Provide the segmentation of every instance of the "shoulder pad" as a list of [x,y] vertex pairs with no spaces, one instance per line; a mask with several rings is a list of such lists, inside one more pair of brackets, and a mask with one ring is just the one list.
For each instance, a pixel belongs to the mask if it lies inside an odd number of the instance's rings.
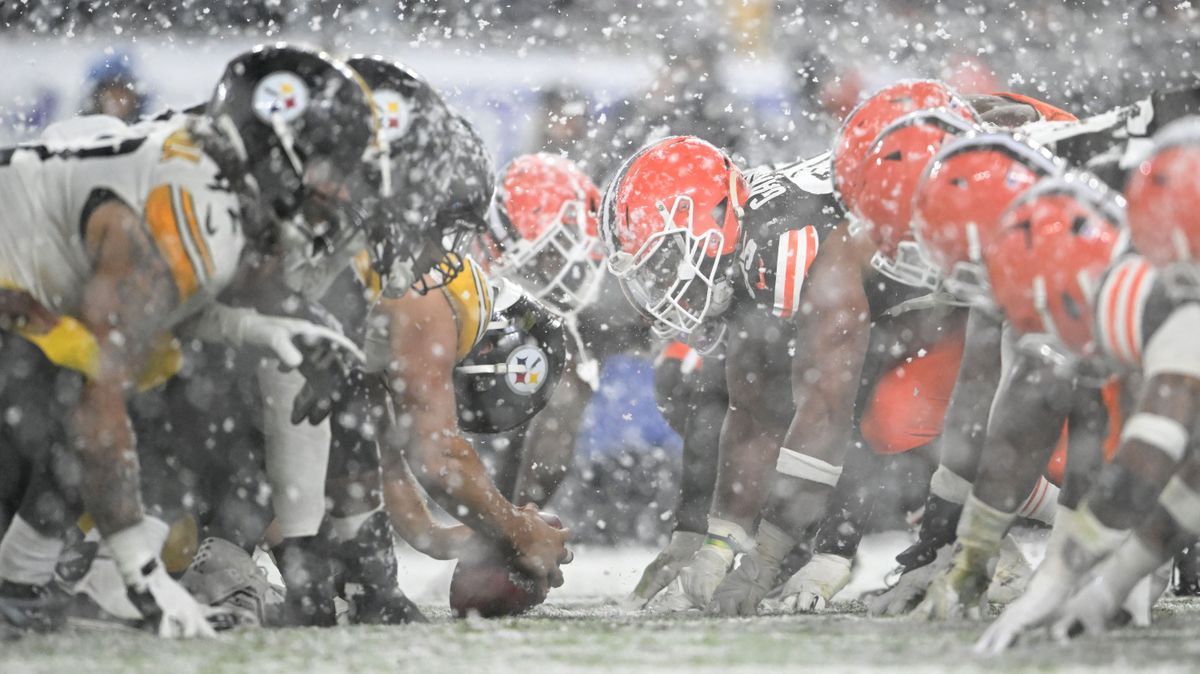
[[828,151],[816,156],[785,164],[778,164],[771,167],[777,172],[782,174],[803,190],[812,194],[833,194],[832,175],[832,155]]
[[466,357],[486,333],[492,312],[494,300],[493,290],[482,267],[470,256],[463,256],[463,269],[447,284],[441,289],[446,297],[455,316],[458,329],[457,360],[461,360]]

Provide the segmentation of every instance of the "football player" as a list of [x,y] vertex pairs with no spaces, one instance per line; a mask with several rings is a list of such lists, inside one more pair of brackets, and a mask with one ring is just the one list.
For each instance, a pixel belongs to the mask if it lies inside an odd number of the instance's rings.
[[[451,252],[469,235],[481,231],[492,194],[493,174],[489,156],[469,124],[446,106],[428,84],[403,67],[378,58],[356,57],[349,61],[371,87],[383,116],[385,151],[375,159],[374,179],[386,187],[370,249],[359,266],[358,288],[329,291],[351,329],[363,332],[369,363],[343,380],[326,382],[326,391],[307,386],[289,421],[333,419],[330,470],[326,477],[297,464],[292,482],[303,485],[304,505],[329,494],[333,507],[330,525],[335,540],[347,542],[337,556],[372,592],[395,598],[397,620],[413,613],[398,593],[391,539],[392,523],[403,532],[423,531],[424,511],[416,508],[410,469],[450,512],[487,538],[510,543],[532,575],[559,584],[558,561],[565,558],[564,533],[550,528],[532,510],[516,508],[499,494],[459,428],[454,383],[455,366],[487,335],[495,293],[480,267],[470,258]],[[330,587],[309,585],[299,595],[307,598],[304,608],[309,618],[325,625],[333,620]],[[325,582],[321,537],[307,536],[296,574]],[[314,535],[323,511],[314,510],[306,520]],[[393,404],[398,424],[386,419]]]
[[[1082,630],[1099,632],[1122,607],[1134,586],[1196,537],[1195,490],[1188,430],[1195,421],[1196,373],[1190,339],[1192,314],[1194,241],[1190,172],[1194,169],[1200,136],[1194,119],[1184,119],[1166,127],[1155,139],[1155,147],[1131,175],[1126,191],[1132,244],[1141,255],[1127,256],[1101,269],[1102,247],[1090,252],[1076,244],[1076,254],[1064,260],[1064,273],[1096,284],[1090,299],[1082,298],[1096,320],[1078,328],[1096,343],[1096,353],[1109,362],[1140,371],[1145,380],[1137,406],[1122,432],[1122,445],[1112,463],[1105,467],[1072,516],[1069,527],[1061,528],[1025,595],[992,625],[976,647],[980,652],[996,652],[1008,646],[1025,630],[1045,624],[1062,611],[1054,630],[1060,637]],[[1045,331],[1056,331],[1067,318],[1048,298],[1032,297]],[[1092,582],[1064,606],[1064,601],[1093,567]],[[1015,314],[1029,302],[1027,290],[1012,294]],[[1026,269],[1019,285],[1042,278]],[[1049,279],[1039,281],[1049,289]]]
[[[849,428],[872,320],[903,299],[906,292],[886,283],[871,282],[870,242],[847,231],[828,184],[826,157],[774,170],[759,170],[743,175],[721,151],[694,138],[673,138],[654,144],[627,160],[606,194],[604,233],[611,268],[636,307],[666,328],[685,333],[718,316],[727,322],[729,338],[725,363],[730,399],[721,440],[721,461],[706,542],[679,575],[679,589],[693,606],[705,607],[738,552],[753,548],[748,535],[766,500],[772,455],[778,455],[778,472],[791,479],[777,479],[776,509],[765,512],[759,544],[784,550],[769,555],[780,560],[796,540],[771,522],[782,521],[797,535],[815,520],[840,473],[840,456]],[[943,87],[931,86],[909,98],[936,100],[944,103],[951,94]],[[732,602],[752,612],[761,596]],[[912,331],[916,343],[931,336],[919,329]]]
[[[280,65],[278,48],[264,48],[239,56],[227,71],[210,106],[201,114],[129,130],[89,121],[80,124],[91,133],[5,149],[0,173],[11,205],[8,243],[3,248],[7,324],[2,335],[9,369],[4,390],[11,409],[49,415],[45,421],[17,414],[6,419],[6,458],[24,478],[5,485],[4,502],[17,512],[0,543],[0,574],[7,621],[24,627],[48,619],[36,600],[44,597],[65,529],[86,507],[146,622],[166,636],[198,636],[212,633],[199,606],[166,572],[158,555],[167,527],[143,515],[126,398],[133,385],[170,375],[177,361],[168,351],[156,361],[155,349],[169,343],[169,332],[202,309],[231,281],[244,245],[267,246],[282,241],[278,222],[309,206],[336,204],[344,177],[353,176],[370,136],[367,95],[344,66],[314,52],[301,75]],[[247,317],[240,337],[282,353],[290,366],[303,364],[287,326]],[[332,140],[330,126],[348,124],[357,129]],[[266,136],[249,133],[256,126],[271,130]]]

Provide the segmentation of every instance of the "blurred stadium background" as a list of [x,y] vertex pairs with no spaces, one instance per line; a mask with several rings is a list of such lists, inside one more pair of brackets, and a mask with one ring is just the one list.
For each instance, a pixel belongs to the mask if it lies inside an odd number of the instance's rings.
[[[704,129],[754,162],[791,157],[822,147],[836,118],[862,93],[899,76],[939,76],[964,91],[1012,90],[1037,95],[1078,112],[1097,112],[1174,82],[1193,79],[1199,69],[1200,24],[1190,3],[1167,0],[1102,0],[929,2],[922,0],[771,1],[763,0],[425,0],[105,0],[10,0],[0,3],[0,57],[6,68],[0,86],[0,112],[5,140],[23,140],[49,122],[94,107],[95,91],[110,83],[131,87],[143,112],[202,101],[226,58],[253,43],[281,39],[315,43],[335,53],[375,52],[405,60],[440,88],[482,128],[501,162],[518,153],[537,149],[563,150],[588,162],[598,181],[627,148],[660,122],[675,132]],[[688,93],[704,94],[700,103],[689,100]]]

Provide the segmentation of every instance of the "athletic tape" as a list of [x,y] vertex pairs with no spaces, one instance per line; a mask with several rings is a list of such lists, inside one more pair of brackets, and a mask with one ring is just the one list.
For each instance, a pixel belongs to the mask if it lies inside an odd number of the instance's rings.
[[1159,498],[1159,503],[1172,517],[1180,527],[1195,536],[1200,536],[1200,495],[1177,476],[1173,476],[1164,488]]
[[939,465],[930,480],[930,492],[942,499],[960,505],[965,502],[972,489],[972,483],[955,473],[944,465]]
[[1200,379],[1200,352],[1193,348],[1196,335],[1200,333],[1200,305],[1188,304],[1175,310],[1150,339],[1145,350],[1143,360],[1143,370],[1145,377],[1149,379],[1160,374],[1174,374]]
[[1122,443],[1135,440],[1148,444],[1158,449],[1177,462],[1182,459],[1188,442],[1188,433],[1183,424],[1171,418],[1146,412],[1137,412],[1125,424],[1121,434]]
[[836,485],[842,472],[842,467],[833,465],[820,459],[785,448],[780,448],[776,469],[779,473],[790,476],[827,485],[832,487]]

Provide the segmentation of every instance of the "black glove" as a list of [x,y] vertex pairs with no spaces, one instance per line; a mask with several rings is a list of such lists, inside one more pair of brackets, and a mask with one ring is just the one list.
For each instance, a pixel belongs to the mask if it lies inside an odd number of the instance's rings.
[[313,344],[295,344],[305,356],[297,370],[305,377],[305,384],[294,399],[291,421],[295,425],[305,420],[314,425],[321,423],[331,412],[335,403],[342,398],[349,387],[361,384],[365,376],[360,367],[361,363],[355,355],[329,342],[321,342]]
[[927,499],[918,539],[914,544],[897,555],[896,560],[906,572],[925,566],[934,560],[942,547],[951,543],[956,539],[956,530],[963,506],[930,494]]

